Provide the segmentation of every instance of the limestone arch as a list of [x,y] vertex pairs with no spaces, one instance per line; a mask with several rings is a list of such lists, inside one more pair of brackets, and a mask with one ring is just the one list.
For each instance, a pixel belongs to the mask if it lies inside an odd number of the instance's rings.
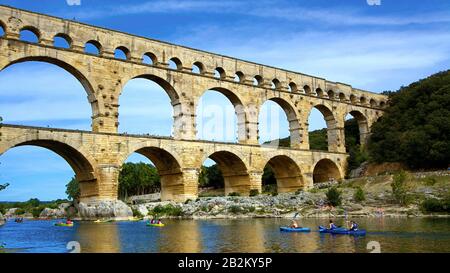
[[96,162],[85,150],[69,140],[62,137],[41,137],[37,134],[32,135],[24,135],[16,138],[2,145],[3,148],[0,152],[0,156],[9,150],[15,147],[26,146],[34,146],[44,148],[57,154],[65,160],[70,165],[74,172],[76,178],[80,183],[80,199],[98,195],[98,186],[95,172]]
[[15,64],[35,61],[36,62],[40,62],[47,63],[58,66],[68,72],[73,76],[80,82],[84,89],[87,95],[88,102],[90,103],[92,111],[92,117],[95,117],[99,115],[99,108],[100,106],[98,101],[96,98],[95,91],[92,84],[89,80],[84,74],[84,73],[67,62],[62,60],[46,56],[26,56],[24,57],[20,57],[13,60],[8,63],[2,67],[0,65],[0,72],[9,67]]
[[350,109],[345,113],[344,118],[344,122],[345,124],[345,119],[348,114],[349,114],[354,118],[355,118],[358,124],[359,133],[360,139],[360,144],[362,148],[367,142],[368,137],[370,129],[368,124],[368,120],[367,116],[360,111],[361,110]]
[[327,133],[328,151],[332,152],[337,150],[337,146],[339,146],[341,141],[340,138],[338,130],[338,123],[337,119],[333,113],[331,109],[332,109],[332,107],[326,104],[317,104],[315,105],[314,105],[310,108],[309,113],[307,117],[309,119],[311,112],[313,108],[317,109],[322,114],[327,126]]
[[179,103],[180,96],[171,83],[170,83],[161,77],[157,75],[153,74],[137,74],[127,79],[123,80],[123,84],[119,94],[119,101],[120,99],[120,95],[121,95],[123,91],[123,87],[130,81],[134,79],[144,79],[152,81],[158,84],[161,88],[165,90],[165,91],[169,97],[173,106]]
[[230,101],[233,106],[235,110],[235,114],[237,118],[237,128],[238,132],[237,133],[239,142],[246,140],[246,129],[248,116],[247,113],[246,108],[237,92],[233,92],[233,91],[227,88],[222,87],[218,87],[214,87],[205,89],[199,94],[197,104],[196,102],[197,108],[200,100],[204,94],[208,91],[215,91],[220,93],[226,97]]
[[160,177],[161,185],[161,200],[173,200],[178,198],[178,196],[184,193],[183,188],[183,175],[180,158],[177,154],[164,148],[151,145],[142,144],[131,148],[128,153],[125,154],[118,160],[121,167],[127,158],[133,153],[137,153],[149,159],[155,166]]
[[225,195],[235,192],[244,195],[248,195],[251,187],[250,178],[247,165],[241,157],[235,153],[229,151],[223,150],[214,151],[207,154],[202,158],[201,165],[208,158],[212,159],[215,162],[222,173],[224,179],[225,189]]
[[55,47],[55,40],[56,38],[60,38],[64,39],[67,43],[68,45],[68,49],[71,49],[73,44],[73,40],[72,39],[68,34],[62,33],[57,33],[55,36],[54,34],[53,41]]
[[330,159],[326,158],[325,158],[318,161],[314,164],[313,173],[313,183],[318,183],[327,182],[331,180],[339,181],[343,177],[340,169],[337,164]]
[[301,169],[297,163],[290,157],[286,155],[277,155],[270,158],[264,166],[270,166],[274,173],[275,177],[277,181],[277,187],[278,193],[293,192],[303,188],[304,185],[302,173]]
[[154,53],[150,52],[147,52],[142,55],[142,61],[144,64],[145,58],[146,57],[148,57],[151,62],[149,65],[157,65],[158,63],[158,59],[156,55]]
[[[301,141],[299,117],[297,115],[296,109],[291,103],[291,102],[283,98],[279,97],[271,96],[266,99],[260,106],[258,110],[259,113],[261,112],[261,109],[264,103],[269,100],[274,102],[280,106],[286,115],[286,116],[289,126],[291,145],[291,147],[295,147],[295,146],[299,145],[300,141]],[[258,115],[259,118],[259,114]]]
[[[29,25],[27,25],[20,28],[19,33],[20,36],[23,30],[24,31],[29,31],[35,35],[37,39],[37,42],[35,43],[40,43],[42,38],[42,35],[40,30],[36,27]],[[23,41],[22,39],[19,40]]]

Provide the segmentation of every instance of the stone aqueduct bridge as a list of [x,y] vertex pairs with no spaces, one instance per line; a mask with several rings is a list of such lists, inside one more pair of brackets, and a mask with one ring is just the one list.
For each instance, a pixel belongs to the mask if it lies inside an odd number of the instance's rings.
[[[82,201],[116,200],[118,191],[118,176],[121,166],[129,155],[136,152],[148,157],[157,166],[162,182],[162,200],[184,200],[196,198],[199,172],[203,162],[208,157],[216,161],[224,175],[226,192],[237,192],[247,195],[251,189],[261,190],[261,179],[264,167],[269,164],[274,170],[280,192],[294,191],[298,189],[312,187],[314,182],[343,177],[346,167],[346,158],[344,138],[344,122],[346,114],[351,113],[358,121],[362,144],[366,141],[371,126],[382,114],[387,100],[386,96],[352,88],[347,84],[331,82],[324,79],[141,37],[0,5],[0,26],[5,33],[0,39],[0,70],[17,63],[32,61],[46,62],[59,66],[72,74],[82,83],[87,95],[87,101],[92,107],[92,131],[81,131],[6,125],[0,126],[0,155],[15,146],[30,145],[44,147],[62,156],[72,167],[80,183]],[[127,82],[136,78],[146,78],[159,84],[169,95],[174,110],[173,137],[166,138],[150,136],[118,134],[118,121],[121,90]],[[225,95],[235,107],[238,123],[238,143],[224,143],[196,140],[195,109],[202,94],[208,90],[215,90]],[[266,100],[271,100],[279,104],[285,112],[289,122],[291,141],[291,148],[266,147],[258,145],[258,115],[261,107]],[[328,151],[314,151],[309,149],[308,134],[308,116],[314,106],[325,116],[328,132]],[[37,36],[38,42],[34,43],[19,40],[22,30],[29,30]],[[59,48],[54,45],[54,37],[64,38],[68,42],[69,48]],[[86,43],[94,44],[100,53],[96,54],[85,53]],[[116,48],[126,54],[126,60],[114,58]],[[152,60],[151,64],[143,63],[143,56],[148,56]],[[168,66],[170,59],[177,65],[173,68]],[[199,68],[199,73],[193,72],[193,65]]]

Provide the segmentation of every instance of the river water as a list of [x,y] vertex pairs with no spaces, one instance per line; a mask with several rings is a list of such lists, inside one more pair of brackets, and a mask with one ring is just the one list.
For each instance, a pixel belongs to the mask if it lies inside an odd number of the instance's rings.
[[[22,224],[10,221],[4,226],[0,228],[0,243],[6,245],[0,252],[54,253],[70,252],[67,248],[67,244],[72,241],[78,242],[82,252],[203,252],[208,253],[227,252],[369,252],[367,246],[370,241],[376,241],[372,244],[379,244],[381,252],[450,252],[450,218],[370,218],[358,219],[360,227],[368,232],[365,237],[357,237],[346,235],[318,234],[317,225],[326,225],[327,219],[297,219],[300,225],[312,228],[311,233],[283,233],[278,230],[280,226],[289,225],[290,219],[253,219],[231,220],[165,220],[166,227],[159,228],[146,226],[145,222],[116,222],[108,223],[76,222],[74,227],[57,227],[52,225],[58,221],[25,220]],[[337,219],[337,224],[343,223]]]

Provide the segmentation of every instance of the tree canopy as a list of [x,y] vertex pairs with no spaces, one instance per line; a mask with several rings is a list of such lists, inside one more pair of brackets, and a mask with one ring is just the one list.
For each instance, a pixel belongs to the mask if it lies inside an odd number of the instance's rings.
[[450,70],[446,70],[402,88],[396,92],[389,92],[389,105],[384,114],[372,127],[372,132],[368,146],[370,159],[375,162],[401,162],[414,169],[444,168],[448,166],[450,159]]

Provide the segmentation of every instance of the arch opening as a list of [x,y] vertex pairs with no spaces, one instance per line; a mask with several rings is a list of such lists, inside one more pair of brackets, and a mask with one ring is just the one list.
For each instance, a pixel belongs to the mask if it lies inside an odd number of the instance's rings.
[[338,132],[334,129],[336,129],[337,123],[334,116],[332,112],[329,108],[324,105],[317,105],[312,108],[308,118],[308,122],[309,138],[310,149],[315,150],[321,150],[332,151],[336,149],[337,142],[338,138]]
[[329,90],[327,93],[328,98],[332,100],[336,99],[335,98],[335,92],[333,90]]
[[316,96],[321,98],[322,97],[324,96],[324,93],[322,89],[321,88],[317,88],[315,92],[316,92]]
[[181,60],[176,57],[174,57],[170,59],[168,63],[169,64],[169,68],[175,70],[182,70],[183,67],[182,64]]
[[129,49],[123,46],[120,46],[116,48],[114,53],[114,57],[117,59],[125,60],[129,60],[130,58],[130,53]]
[[205,69],[203,64],[200,62],[195,62],[192,67],[192,73],[203,75],[205,73]]
[[72,45],[72,41],[70,37],[68,35],[61,33],[54,36],[54,40],[53,43],[55,47],[70,49]]
[[30,26],[26,26],[20,30],[19,38],[22,42],[23,41],[31,43],[39,43],[40,41],[40,33],[38,29],[34,27]]
[[273,79],[271,83],[271,88],[275,90],[277,90],[281,88],[281,82],[277,79]]
[[313,173],[313,183],[335,182],[338,182],[342,177],[340,173],[339,169],[335,163],[331,160],[329,159],[322,159],[316,163]]
[[[142,134],[147,134],[169,136],[173,135],[174,117],[174,108],[179,100],[178,94],[170,84],[164,80],[153,75],[140,75],[130,80],[124,85],[119,98],[119,110],[117,114],[119,123],[119,132],[123,133]],[[148,107],[151,101],[152,107]]]
[[174,155],[164,149],[156,147],[144,147],[138,149],[128,157],[122,165],[119,177],[119,198],[126,199],[133,195],[138,195],[156,193],[160,192],[161,196],[161,200],[177,200],[184,192],[182,188],[183,184],[183,174],[179,162]]
[[290,104],[283,99],[279,98],[271,98],[264,103],[261,107],[258,119],[259,121],[259,144],[279,147],[294,147],[300,142],[299,123],[295,110]]
[[[206,170],[208,171],[202,173],[199,177],[199,182],[202,187],[215,187],[214,194],[221,195],[223,194],[227,196],[236,194],[243,195],[249,195],[250,189],[251,188],[250,181],[246,165],[240,157],[233,153],[226,151],[217,151],[208,156],[208,158],[204,160],[202,171]],[[205,191],[203,190],[203,196],[205,196]],[[223,189],[219,188],[223,184]]]
[[85,53],[93,55],[100,55],[101,53],[102,48],[101,44],[97,41],[93,40],[89,40],[91,41],[86,42],[85,47]]
[[356,100],[357,100],[355,95],[351,94],[353,95],[350,95],[350,101],[352,104],[356,104]]
[[245,81],[245,77],[243,73],[244,72],[239,71],[235,73],[234,81],[240,83],[244,83]]
[[143,55],[142,60],[143,64],[152,65],[156,65],[158,63],[156,55],[150,52],[148,52]]
[[311,89],[309,85],[304,85],[303,88],[305,94],[310,95],[311,93]]
[[294,192],[300,189],[303,189],[304,184],[302,174],[300,169],[298,165],[290,157],[283,155],[279,155],[281,156],[276,156],[270,159],[266,164],[262,181],[263,188],[265,192],[274,192],[274,188],[269,185],[276,185],[276,192],[279,193]]
[[341,102],[345,102],[346,101],[346,97],[344,93],[340,92],[342,93],[339,93],[339,99]]
[[[1,82],[0,91],[2,114],[3,118],[7,123],[25,125],[72,129],[91,130],[91,117],[97,115],[98,111],[98,106],[97,102],[90,102],[89,98],[94,96],[93,88],[83,74],[69,64],[59,60],[47,57],[28,57],[13,61],[1,70],[0,77]],[[88,97],[88,105],[86,102],[86,96],[82,93],[86,93]],[[10,90],[15,90],[14,94],[11,94]],[[41,110],[46,108],[46,112]]]
[[241,140],[245,140],[245,129],[242,127],[245,126],[246,115],[241,100],[230,90],[222,88],[211,88],[202,95],[197,105],[196,114],[197,134],[197,139],[231,142],[237,142]]
[[256,86],[262,86],[263,84],[263,79],[260,75],[256,75],[255,77],[254,75],[253,81],[253,85]]
[[289,83],[288,88],[290,92],[298,92],[298,88],[296,84],[294,82],[290,82],[292,83]]
[[217,67],[214,71],[214,77],[217,79],[223,80],[226,79],[226,75],[225,70],[221,67]]
[[[14,143],[0,154],[2,162],[0,166],[0,171],[2,174],[2,178],[11,184],[11,194],[16,201],[21,200],[25,201],[31,198],[38,198],[42,200],[46,200],[67,199],[66,186],[74,177],[79,184],[79,195],[75,194],[74,198],[80,198],[96,195],[97,182],[94,173],[94,168],[90,160],[81,153],[80,150],[62,142],[49,139],[33,139],[35,140],[22,141]],[[43,192],[39,189],[48,189]]]

